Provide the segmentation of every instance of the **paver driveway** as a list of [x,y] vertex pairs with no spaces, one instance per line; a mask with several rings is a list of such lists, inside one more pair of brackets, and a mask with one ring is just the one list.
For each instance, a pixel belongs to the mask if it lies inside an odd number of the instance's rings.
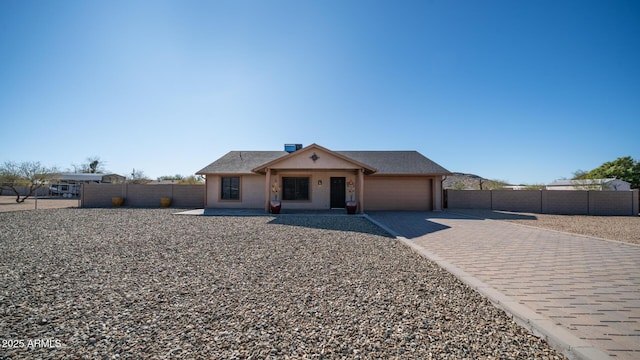
[[401,213],[397,212],[369,213],[369,217],[399,234],[408,245],[436,261],[512,314],[525,325],[547,337],[549,342],[557,346],[571,348],[571,352],[578,358],[604,358],[608,355],[617,359],[640,359],[640,246],[593,238],[498,221],[473,218],[448,212]]

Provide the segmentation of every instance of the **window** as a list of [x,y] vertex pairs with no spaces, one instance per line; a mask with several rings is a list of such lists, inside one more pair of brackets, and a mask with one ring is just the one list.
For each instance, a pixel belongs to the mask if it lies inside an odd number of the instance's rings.
[[309,200],[309,177],[282,177],[282,200]]
[[240,200],[240,177],[221,177],[221,200]]

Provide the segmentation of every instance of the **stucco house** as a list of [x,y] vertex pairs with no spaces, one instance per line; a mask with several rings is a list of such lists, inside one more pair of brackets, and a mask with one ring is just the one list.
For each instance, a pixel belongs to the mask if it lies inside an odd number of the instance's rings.
[[558,180],[546,185],[546,190],[597,190],[620,191],[629,191],[631,183],[613,178],[608,178],[606,179],[596,179],[574,180]]
[[263,209],[268,212],[272,200],[280,201],[283,209],[316,210],[336,208],[345,208],[346,201],[356,201],[358,212],[378,210],[442,210],[442,180],[449,171],[416,151],[334,151],[315,144],[304,147],[295,145],[285,145],[285,151],[231,151],[196,173],[205,176],[205,208],[244,208]]

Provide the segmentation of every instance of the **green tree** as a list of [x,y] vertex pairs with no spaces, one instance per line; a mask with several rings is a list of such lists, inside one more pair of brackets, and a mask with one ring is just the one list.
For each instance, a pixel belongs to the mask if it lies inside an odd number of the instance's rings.
[[199,176],[193,175],[186,177],[179,174],[174,175],[167,175],[158,177],[156,181],[172,181],[176,184],[185,185],[189,185],[193,184],[197,185],[204,184],[204,176]]
[[465,185],[464,183],[460,182],[456,182],[452,184],[451,187],[452,190],[464,190],[466,186]]
[[204,178],[203,176],[199,176],[191,175],[192,176],[185,177],[181,179],[177,182],[177,184],[186,185],[202,185],[205,183]]
[[0,188],[12,191],[16,197],[16,203],[23,203],[26,199],[34,194],[38,189],[47,185],[49,181],[54,180],[57,172],[56,168],[49,168],[45,167],[39,162],[27,162],[17,163],[9,161],[3,164],[0,168]]
[[500,190],[506,188],[504,187],[508,185],[508,182],[501,180],[486,180],[484,183],[484,189],[491,190]]
[[584,180],[589,172],[584,170],[577,170],[572,174],[574,175],[572,179],[573,180]]
[[614,178],[625,181],[630,183],[632,188],[640,188],[640,163],[629,156],[621,157],[613,161],[606,162],[597,168],[587,172],[579,170],[574,173],[574,180],[589,179],[595,179]]
[[161,176],[157,178],[157,181],[179,181],[184,179],[184,176],[180,175],[181,174],[178,174],[174,175],[169,175]]

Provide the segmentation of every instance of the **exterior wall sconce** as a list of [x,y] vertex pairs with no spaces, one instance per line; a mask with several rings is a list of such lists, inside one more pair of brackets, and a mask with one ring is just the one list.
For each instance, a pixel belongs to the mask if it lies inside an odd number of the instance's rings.
[[318,180],[317,182],[318,186],[322,186],[323,184],[322,180]]

